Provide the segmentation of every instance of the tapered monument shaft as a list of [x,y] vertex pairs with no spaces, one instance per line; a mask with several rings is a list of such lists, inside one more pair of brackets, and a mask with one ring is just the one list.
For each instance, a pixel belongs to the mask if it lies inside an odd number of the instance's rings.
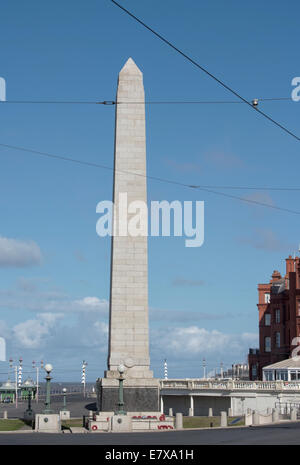
[[147,236],[132,237],[128,232],[127,226],[134,214],[127,211],[130,203],[138,200],[147,203],[146,168],[145,108],[144,99],[143,75],[130,57],[119,74],[116,105],[115,139],[114,186],[113,197],[116,213],[114,218],[115,224],[115,234],[112,238],[109,342],[108,367],[107,377],[118,377],[117,367],[123,362],[127,370],[127,377],[138,378],[147,378],[152,377],[152,373],[149,369],[148,294]]

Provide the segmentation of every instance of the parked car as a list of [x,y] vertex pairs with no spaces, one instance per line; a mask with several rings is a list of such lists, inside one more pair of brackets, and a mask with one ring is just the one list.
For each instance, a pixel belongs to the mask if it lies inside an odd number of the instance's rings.
[[5,397],[7,398],[4,398],[3,402],[6,403],[12,403],[12,399],[9,397]]

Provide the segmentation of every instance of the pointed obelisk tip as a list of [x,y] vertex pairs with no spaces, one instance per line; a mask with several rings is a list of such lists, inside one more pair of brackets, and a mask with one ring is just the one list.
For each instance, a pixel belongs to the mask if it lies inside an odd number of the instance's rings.
[[126,74],[129,75],[135,75],[142,76],[142,72],[141,71],[135,63],[131,57],[130,57],[125,64],[121,70],[119,74],[120,75]]

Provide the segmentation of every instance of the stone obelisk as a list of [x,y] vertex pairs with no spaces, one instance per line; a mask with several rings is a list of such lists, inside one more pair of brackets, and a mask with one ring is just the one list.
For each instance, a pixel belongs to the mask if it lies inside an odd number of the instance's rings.
[[119,74],[116,103],[114,177],[113,201],[116,209],[114,218],[115,230],[112,239],[111,262],[111,287],[110,292],[108,369],[105,373],[105,377],[100,380],[99,398],[100,410],[105,411],[115,410],[118,399],[118,379],[120,375],[117,368],[121,365],[125,365],[124,382],[124,401],[126,411],[158,411],[158,380],[153,379],[153,374],[150,370],[148,307],[148,266],[147,235],[132,236],[128,231],[128,225],[134,214],[129,212],[128,206],[135,201],[147,202],[145,113],[143,75],[130,57]]

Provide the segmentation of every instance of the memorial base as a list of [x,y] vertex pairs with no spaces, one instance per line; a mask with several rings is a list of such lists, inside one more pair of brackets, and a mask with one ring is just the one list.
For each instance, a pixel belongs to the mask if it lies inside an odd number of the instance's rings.
[[35,419],[35,431],[37,432],[52,433],[60,433],[61,431],[61,425],[60,418],[58,414],[36,414]]
[[[128,378],[124,380],[123,389],[124,404],[123,409],[126,412],[155,412],[159,411],[159,380],[151,378],[145,379]],[[97,379],[97,407],[100,412],[102,411],[106,412],[108,411],[117,412],[119,408],[118,406],[119,398],[119,383],[118,379],[106,378]]]

